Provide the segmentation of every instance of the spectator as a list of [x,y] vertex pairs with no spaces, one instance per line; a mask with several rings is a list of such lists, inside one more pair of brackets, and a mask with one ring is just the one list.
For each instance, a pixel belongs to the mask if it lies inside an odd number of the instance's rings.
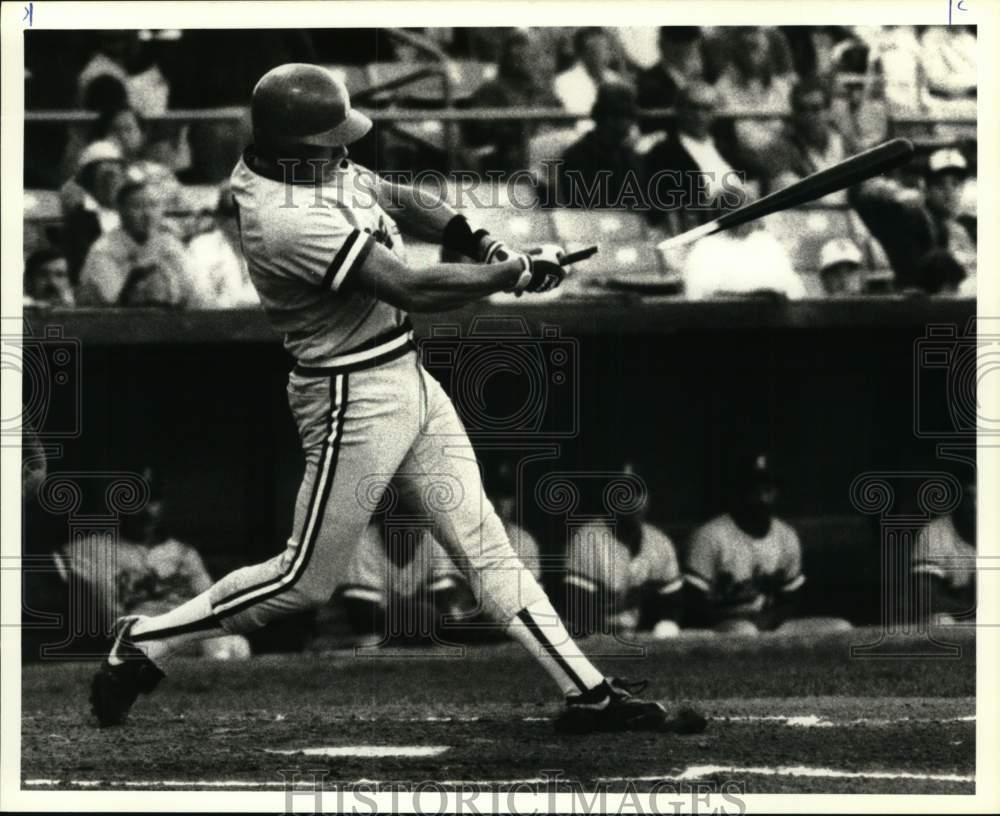
[[974,478],[964,482],[961,502],[954,512],[931,521],[919,532],[912,558],[913,575],[926,578],[930,583],[930,612],[936,623],[943,625],[952,624],[959,618],[968,621],[975,618],[977,529],[976,522],[977,488]]
[[773,513],[778,492],[769,457],[765,452],[741,458],[725,471],[728,476],[726,511],[695,530],[686,554],[683,567],[685,584],[684,621],[686,626],[752,635],[761,629],[773,629],[792,615],[804,578],[801,567],[801,547],[795,530]]
[[210,229],[193,236],[187,247],[188,265],[192,272],[193,301],[199,308],[236,308],[259,305],[259,297],[249,277],[248,269],[240,248],[235,203],[229,190],[224,188],[220,193],[218,205]]
[[[568,568],[564,581],[564,615],[571,630],[579,636],[602,632],[648,630],[661,639],[678,634],[682,580],[673,543],[666,535],[646,521],[647,501],[644,493],[635,501],[633,509],[619,513],[608,523],[596,521],[572,531],[567,555]],[[625,465],[625,474],[635,473],[630,465]]]
[[425,643],[436,638],[441,616],[445,614],[460,616],[474,609],[474,600],[461,573],[432,535],[428,525],[422,525],[413,519],[393,520],[387,517],[384,507],[376,512],[349,560],[345,581],[336,590],[333,600],[345,610],[349,622],[356,635],[367,645]]
[[946,112],[950,103],[963,103],[971,115],[975,117],[975,101],[977,94],[977,39],[974,26],[957,26],[927,26],[920,36],[920,61],[925,78],[929,105],[933,112]]
[[[973,274],[976,268],[976,242],[967,221],[962,222],[961,190],[967,176],[967,163],[961,152],[953,148],[938,149],[930,155],[922,178],[903,175],[875,178],[848,190],[849,200],[873,236],[882,246],[894,272],[897,289],[914,289],[933,294],[946,287],[960,284],[962,278],[955,280],[957,268],[963,276]],[[954,262],[943,259],[946,251]]]
[[[781,167],[772,186],[778,190],[804,177],[842,161],[850,154],[842,135],[833,128],[830,116],[831,110],[831,96],[828,84],[814,77],[801,80],[793,87],[790,96],[791,118],[783,130],[782,143],[780,151]],[[821,201],[830,205],[846,205],[846,192],[841,191],[824,197]]]
[[[474,94],[471,101],[472,107],[507,108],[558,107],[559,102],[551,89],[541,63],[541,54],[531,30],[511,29],[504,38],[496,78],[485,83]],[[468,122],[464,130],[467,144],[473,147],[488,146],[493,150],[484,162],[487,169],[504,171],[509,173],[521,170],[528,166],[528,157],[525,147],[528,139],[537,130],[532,125],[518,122]]]
[[63,216],[62,247],[68,263],[71,280],[76,281],[89,249],[95,240],[119,226],[120,219],[116,206],[116,197],[124,179],[124,160],[119,145],[108,140],[91,143],[82,153],[75,177],[64,185],[60,192],[60,204]]
[[118,146],[125,161],[134,162],[141,157],[145,144],[145,135],[142,121],[138,113],[132,108],[124,106],[103,111],[92,126],[90,133],[90,141],[110,141]]
[[[102,536],[85,537],[69,543],[53,554],[56,566],[65,581],[81,581],[99,603],[105,631],[109,630],[113,621],[124,615],[157,615],[206,591],[213,582],[197,549],[170,536],[166,530],[166,504],[150,470],[146,469],[143,474],[152,484],[151,498],[138,513],[123,516],[117,543]],[[226,635],[193,644],[193,654],[218,659],[244,659],[250,656],[250,643],[241,635]]]
[[855,28],[855,35],[869,47],[869,58],[876,73],[880,76],[886,101],[894,112],[911,113],[918,111],[921,106],[920,95],[921,54],[915,26],[860,26]]
[[575,33],[573,42],[576,61],[573,67],[556,76],[553,85],[555,95],[566,110],[575,113],[587,113],[592,110],[598,95],[598,88],[606,83],[622,82],[621,76],[612,69],[613,53],[610,40],[606,32],[600,27],[579,28]]
[[821,247],[819,263],[820,278],[824,293],[828,296],[849,296],[862,294],[862,268],[863,256],[856,244],[850,238],[836,238],[828,241]]
[[633,147],[638,113],[634,92],[623,83],[601,85],[591,113],[594,127],[566,150],[560,167],[561,182],[557,200],[567,206],[586,208],[619,208],[625,206],[646,207],[645,168],[642,160]]
[[83,108],[91,83],[100,77],[109,76],[119,81],[125,88],[129,105],[145,117],[163,113],[167,108],[170,89],[166,80],[136,31],[122,30],[97,31],[96,51],[78,77],[78,105]]
[[26,263],[24,279],[25,305],[52,307],[71,307],[76,304],[69,274],[68,264],[65,257],[58,251],[46,248],[38,250],[31,254]]
[[807,295],[804,283],[794,268],[787,250],[760,222],[751,222],[702,239],[693,245],[682,265],[686,296],[693,301],[715,297],[776,296],[791,299],[801,299]]
[[[726,204],[742,204],[742,180],[728,161],[720,152],[720,146],[713,134],[714,116],[719,103],[719,96],[715,88],[703,82],[694,81],[678,92],[676,100],[677,118],[666,139],[654,146],[646,155],[646,173],[651,182],[655,177],[656,201],[666,201],[668,194],[679,198],[679,216],[686,221],[678,226],[682,231],[715,215],[711,208]],[[741,195],[738,200],[719,202],[724,193]],[[652,220],[660,220],[661,213]]]
[[184,245],[162,226],[163,204],[155,189],[139,177],[124,183],[117,196],[121,225],[97,240],[90,249],[81,276],[77,297],[80,305],[153,305],[178,307],[197,304],[193,301],[192,278]]
[[[705,79],[701,51],[702,43],[700,26],[664,26],[659,29],[658,45],[659,61],[639,75],[637,83],[637,101],[640,109],[672,108],[678,104],[680,92],[692,82]],[[645,133],[668,130],[669,120],[662,118],[641,120],[640,129]]]
[[772,175],[779,158],[776,153],[783,126],[780,115],[788,111],[789,97],[793,81],[787,44],[778,30],[751,26],[727,31],[723,42],[728,58],[716,83],[720,95],[729,110],[754,114],[763,111],[775,111],[778,115],[773,118],[747,118],[734,120],[730,126],[730,136],[740,162],[753,177]]

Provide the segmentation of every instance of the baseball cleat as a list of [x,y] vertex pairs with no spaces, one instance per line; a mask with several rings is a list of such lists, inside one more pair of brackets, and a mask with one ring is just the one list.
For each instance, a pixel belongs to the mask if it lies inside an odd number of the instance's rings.
[[601,731],[659,731],[670,730],[667,712],[661,704],[636,697],[647,685],[646,680],[631,683],[620,678],[607,678],[602,684],[581,694],[567,696],[565,709],[556,720],[555,729],[562,733],[587,733]]
[[165,675],[128,637],[139,616],[127,616],[119,619],[115,624],[116,634],[111,650],[92,679],[90,700],[92,710],[102,728],[124,724],[131,708],[139,695],[151,693]]

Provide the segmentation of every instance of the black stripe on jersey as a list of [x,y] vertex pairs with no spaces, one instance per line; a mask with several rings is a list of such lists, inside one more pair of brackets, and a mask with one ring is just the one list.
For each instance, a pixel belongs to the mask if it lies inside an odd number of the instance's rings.
[[[321,285],[324,289],[334,288],[335,281],[340,278],[335,288],[340,288],[343,284],[356,270],[362,266],[370,253],[375,240],[374,235],[354,229],[348,236],[334,257],[324,276]],[[349,263],[349,267],[344,269],[344,263]],[[353,251],[353,260],[348,260]]]
[[557,664],[560,668],[582,692],[587,692],[587,688],[577,673],[573,671],[569,664],[554,645],[547,639],[541,629],[532,617],[528,609],[524,608],[516,614],[529,631],[542,646],[546,652]]
[[323,289],[329,289],[338,270],[353,246],[360,236],[360,230],[354,229],[346,238],[331,262],[325,274],[321,285]]

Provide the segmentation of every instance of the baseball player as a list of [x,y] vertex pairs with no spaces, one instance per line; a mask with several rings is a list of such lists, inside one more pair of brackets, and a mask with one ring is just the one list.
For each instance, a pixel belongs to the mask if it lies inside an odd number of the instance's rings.
[[976,484],[974,478],[964,481],[961,502],[953,513],[939,517],[928,523],[918,534],[912,556],[912,570],[915,575],[927,577],[931,585],[930,600],[931,610],[938,624],[951,624],[959,620],[969,622],[975,617],[976,575]]
[[[91,705],[101,725],[122,724],[138,695],[155,689],[171,652],[189,641],[229,633],[246,633],[283,616],[327,603],[336,584],[334,553],[357,544],[374,509],[358,496],[363,478],[380,473],[397,483],[401,501],[431,515],[441,544],[457,563],[478,577],[481,606],[536,658],[564,693],[566,702],[556,727],[570,731],[660,729],[667,717],[663,706],[634,697],[625,681],[603,677],[571,640],[538,582],[512,581],[517,557],[483,489],[471,444],[457,445],[465,433],[450,399],[418,361],[406,312],[448,310],[497,292],[536,293],[558,287],[567,273],[558,247],[547,246],[527,253],[512,250],[439,201],[432,202],[412,188],[385,181],[349,160],[347,146],[367,133],[372,121],[351,106],[344,84],[320,66],[287,63],[263,75],[250,100],[255,142],[242,155],[231,177],[249,272],[267,315],[297,362],[288,379],[288,396],[307,462],[295,506],[294,526],[284,550],[268,561],[234,571],[194,599],[160,616],[121,618],[112,649],[92,681]],[[408,233],[433,242],[474,261],[415,268],[407,264],[397,221]],[[442,481],[456,488],[449,503],[438,502],[434,487]]]
[[686,587],[684,606],[684,624],[752,635],[762,628],[772,628],[783,622],[794,608],[796,593],[806,580],[801,570],[801,548],[796,531],[773,513],[777,490],[768,454],[759,453],[739,460],[728,470],[732,481],[727,511],[695,530],[685,557],[683,570]]
[[390,641],[420,641],[435,637],[435,625],[442,614],[460,615],[472,606],[466,601],[468,589],[463,576],[433,535],[429,524],[423,520],[387,519],[385,513],[377,511],[353,551],[347,566],[345,581],[337,588],[335,599],[344,609],[353,628],[367,642],[377,645]]
[[587,634],[611,628],[618,631],[651,630],[656,637],[665,638],[678,634],[683,581],[674,547],[668,536],[646,521],[647,501],[645,495],[632,512],[618,513],[613,523],[594,522],[572,530],[567,555],[567,572],[564,579],[564,614],[577,634]]

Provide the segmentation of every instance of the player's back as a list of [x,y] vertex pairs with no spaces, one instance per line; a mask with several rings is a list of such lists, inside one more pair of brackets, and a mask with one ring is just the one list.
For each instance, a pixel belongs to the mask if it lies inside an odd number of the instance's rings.
[[242,247],[252,281],[273,326],[285,335],[285,346],[304,366],[332,365],[340,356],[370,347],[373,341],[391,336],[407,323],[405,313],[371,295],[343,285],[365,261],[374,243],[380,243],[402,257],[404,247],[396,224],[378,204],[375,192],[376,175],[345,159],[336,170],[314,181],[309,172],[318,168],[300,165],[288,171],[297,180],[286,183],[283,168],[270,168],[257,162],[251,148],[246,151],[232,173],[231,182],[238,215]]

